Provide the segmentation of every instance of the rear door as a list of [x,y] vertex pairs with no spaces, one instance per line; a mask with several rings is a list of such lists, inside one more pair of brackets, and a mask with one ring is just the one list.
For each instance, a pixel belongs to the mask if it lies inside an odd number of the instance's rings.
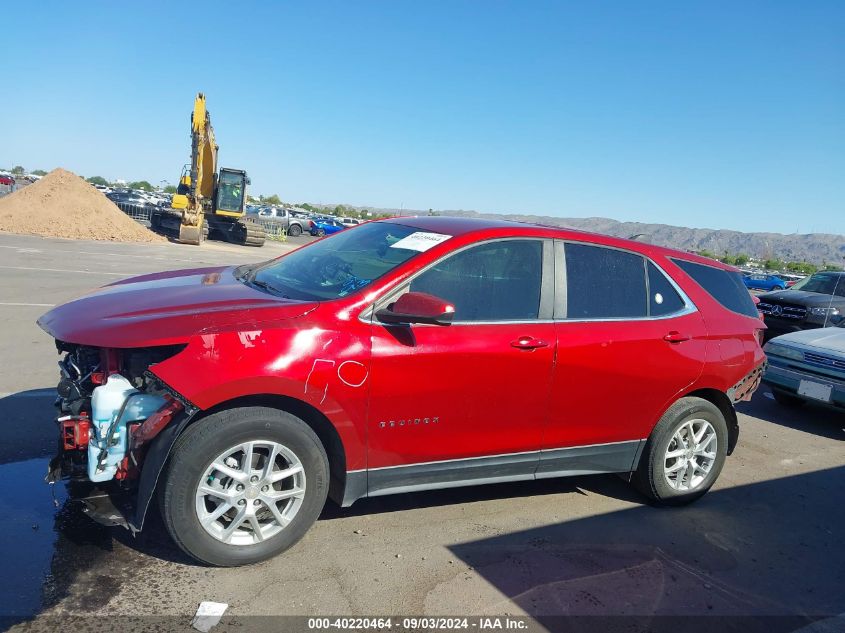
[[555,314],[558,351],[551,392],[550,419],[543,441],[544,450],[537,477],[563,473],[617,472],[629,470],[644,440],[677,393],[696,380],[703,369],[707,340],[703,319],[687,297],[655,263],[634,252],[574,242],[556,242],[557,294]]

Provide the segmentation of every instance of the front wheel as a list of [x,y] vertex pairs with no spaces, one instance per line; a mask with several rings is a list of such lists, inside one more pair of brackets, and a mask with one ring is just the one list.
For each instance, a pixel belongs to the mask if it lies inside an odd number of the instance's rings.
[[178,439],[171,454],[159,498],[164,521],[171,536],[184,552],[203,563],[220,566],[238,566],[260,562],[281,553],[297,542],[315,521],[323,507],[328,492],[329,472],[325,450],[314,432],[300,419],[283,411],[264,407],[245,407],[215,413],[189,427]]
[[680,399],[671,406],[657,424],[647,442],[633,481],[636,487],[654,502],[664,505],[681,505],[692,502],[705,494],[717,479],[726,458],[728,439],[727,423],[720,409],[707,400],[695,397],[686,397]]

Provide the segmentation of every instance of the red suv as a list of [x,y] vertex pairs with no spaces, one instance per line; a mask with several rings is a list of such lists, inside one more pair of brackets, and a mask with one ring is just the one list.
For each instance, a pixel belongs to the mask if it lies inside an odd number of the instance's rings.
[[109,493],[120,513],[89,500],[92,514],[140,530],[155,491],[169,532],[182,549],[200,561],[217,565],[249,564],[277,554],[299,540],[319,515],[327,496],[344,507],[363,497],[446,487],[597,473],[624,473],[654,502],[681,505],[703,495],[713,484],[738,438],[734,401],[749,398],[759,382],[764,358],[759,342],[763,324],[738,271],[708,259],[647,244],[550,227],[486,220],[428,217],[366,223],[259,265],[185,270],[124,279],[50,311],[38,321],[64,355],[59,387],[61,451],[51,464],[51,477],[90,480]]

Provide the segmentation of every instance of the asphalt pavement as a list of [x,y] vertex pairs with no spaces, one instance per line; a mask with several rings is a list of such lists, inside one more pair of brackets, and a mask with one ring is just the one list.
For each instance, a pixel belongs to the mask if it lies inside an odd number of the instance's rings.
[[776,616],[772,622],[806,623],[845,612],[845,415],[813,406],[796,411],[780,407],[762,387],[751,402],[740,405],[740,441],[712,492],[690,507],[674,509],[651,508],[617,476],[596,476],[476,487],[361,500],[346,510],[329,503],[315,526],[298,545],[278,558],[249,568],[217,569],[199,566],[179,552],[155,518],[140,536],[92,524],[66,497],[61,485],[52,490],[41,480],[55,443],[52,422],[57,355],[52,340],[35,326],[35,319],[52,305],[121,277],[169,269],[257,261],[280,255],[306,239],[254,249],[211,243],[195,247],[172,244],[140,245],[60,240],[0,234],[0,429],[4,434],[0,447],[0,562],[0,623],[22,627],[55,626],[70,614],[107,621],[115,616],[170,616],[165,626],[187,629],[200,601],[226,602],[229,624],[255,615],[418,615],[523,614],[542,622],[547,615]]

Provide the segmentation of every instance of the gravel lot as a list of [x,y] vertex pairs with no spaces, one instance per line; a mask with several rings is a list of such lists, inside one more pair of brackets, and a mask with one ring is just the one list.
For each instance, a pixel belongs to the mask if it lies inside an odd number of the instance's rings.
[[841,414],[810,406],[797,413],[779,407],[764,388],[740,408],[741,439],[712,493],[691,507],[671,510],[650,508],[617,477],[604,476],[489,486],[363,500],[344,510],[330,504],[304,540],[283,556],[252,568],[225,570],[195,566],[170,543],[157,520],[136,539],[121,529],[108,529],[92,524],[56,490],[57,508],[42,477],[54,445],[51,402],[58,375],[53,341],[35,326],[35,319],[52,305],[120,277],[174,268],[255,261],[282,254],[294,241],[253,249],[210,243],[200,248],[172,244],[140,245],[56,240],[0,234],[0,354],[5,366],[0,378],[0,477],[4,483],[0,501],[0,557],[6,569],[0,577],[0,614],[8,623],[37,615],[34,624],[48,624],[54,615],[170,615],[167,626],[189,627],[190,619],[202,599],[226,602],[234,622],[243,616],[288,614],[389,615],[527,614],[537,618],[555,614],[761,615],[800,616],[795,622],[845,613],[845,503],[845,420]]

